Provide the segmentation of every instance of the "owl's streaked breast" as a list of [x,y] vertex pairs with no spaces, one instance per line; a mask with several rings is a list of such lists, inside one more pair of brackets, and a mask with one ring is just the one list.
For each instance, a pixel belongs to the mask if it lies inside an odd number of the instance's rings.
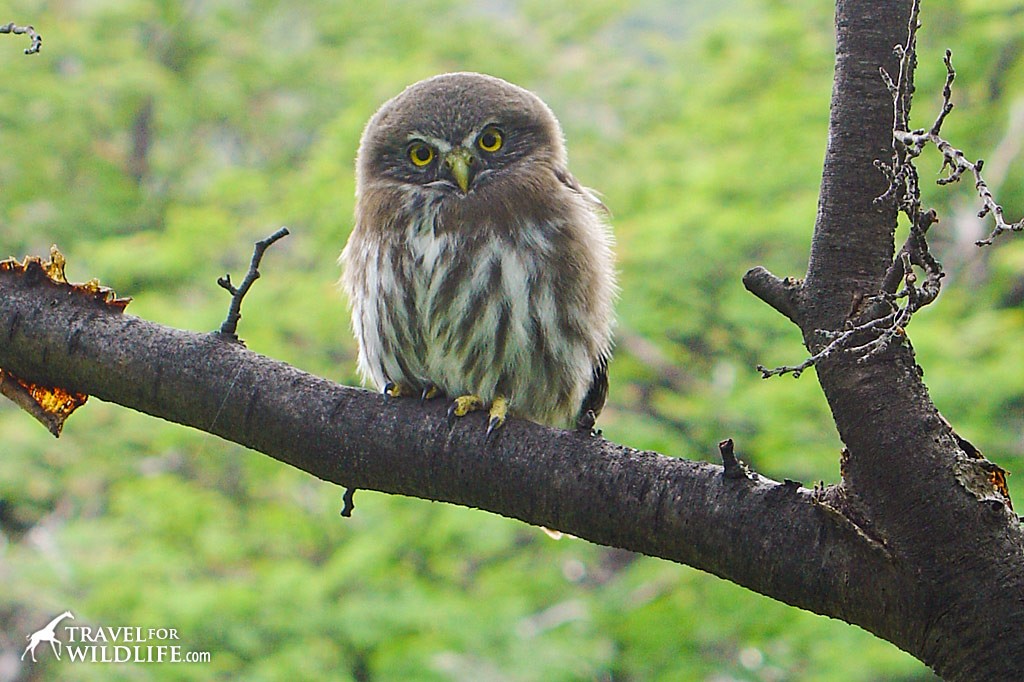
[[[610,320],[611,282],[587,282],[566,256],[584,249],[600,258],[611,259],[604,228],[596,215],[581,202],[577,210],[555,215],[543,224],[495,211],[474,221],[465,220],[474,212],[448,210],[442,202],[422,202],[417,213],[406,213],[405,227],[381,235],[379,231],[367,231],[374,244],[363,252],[377,267],[351,267],[365,299],[361,309],[352,313],[358,336],[362,335],[360,367],[365,377],[381,388],[387,381],[401,382],[419,391],[432,384],[449,396],[474,394],[489,402],[498,394],[507,397],[513,410],[538,422],[567,424],[573,420],[592,379],[595,358],[609,354],[610,334],[589,329],[595,306],[602,317]],[[348,249],[360,248],[355,236]]]

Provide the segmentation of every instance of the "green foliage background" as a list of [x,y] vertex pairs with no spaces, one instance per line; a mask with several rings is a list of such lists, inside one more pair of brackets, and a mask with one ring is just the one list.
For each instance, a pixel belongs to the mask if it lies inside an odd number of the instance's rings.
[[[562,119],[576,176],[600,190],[614,213],[622,280],[620,337],[603,431],[612,440],[677,456],[712,459],[718,439],[733,436],[746,460],[769,477],[836,482],[840,444],[814,376],[763,382],[752,368],[801,360],[798,330],[743,290],[739,278],[753,264],[798,277],[806,266],[827,126],[833,51],[831,7],[811,0],[734,0],[711,7],[668,0],[347,2],[82,0],[20,3],[15,21],[34,24],[45,37],[41,55],[23,57],[24,38],[0,36],[0,250],[43,255],[55,241],[67,256],[71,279],[97,278],[133,299],[130,314],[202,332],[217,327],[228,303],[215,278],[244,272],[253,242],[286,223],[294,235],[271,249],[240,326],[250,348],[344,383],[356,383],[354,353],[334,263],[351,227],[354,155],[363,124],[381,102],[417,79],[448,70],[484,70],[537,91]],[[93,400],[69,421],[59,442],[10,404],[0,405],[0,659],[2,679],[493,680],[926,680],[932,675],[904,653],[852,626],[797,611],[692,569],[568,539],[555,543],[534,528],[481,512],[362,491],[353,519],[338,518],[341,490],[215,438]],[[935,401],[961,432],[1011,473],[1024,470],[1024,367],[1017,342],[1024,332],[1024,242],[1012,235],[983,252],[970,245],[983,231],[969,187],[928,188],[926,197],[942,214],[934,239],[949,272],[940,302],[920,314],[910,331]],[[990,178],[1011,217],[1024,211],[1024,166],[1015,156],[1023,133],[1008,123],[1024,102],[1024,14],[1016,0],[925,1],[915,123],[926,126],[938,111],[942,48],[952,47],[960,75],[946,132],[971,155],[1007,160]],[[178,628],[186,649],[212,652],[210,664],[108,666],[59,663],[42,646],[40,665],[18,667],[26,636],[66,608],[83,624]],[[938,170],[937,156],[925,154],[922,177]]]

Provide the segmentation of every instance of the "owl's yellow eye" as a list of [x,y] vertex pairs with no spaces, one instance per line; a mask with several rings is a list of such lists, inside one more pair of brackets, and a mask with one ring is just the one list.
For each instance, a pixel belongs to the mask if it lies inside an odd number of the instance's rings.
[[502,134],[497,128],[489,127],[484,130],[478,138],[477,143],[480,149],[486,152],[496,152],[503,146],[503,138]]
[[408,154],[411,161],[416,167],[423,167],[431,163],[434,158],[434,150],[429,146],[423,143],[417,142],[409,146]]

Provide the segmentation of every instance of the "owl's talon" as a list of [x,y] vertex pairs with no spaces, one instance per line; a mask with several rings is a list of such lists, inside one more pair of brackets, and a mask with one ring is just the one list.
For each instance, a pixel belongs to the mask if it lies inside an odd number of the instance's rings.
[[485,442],[489,442],[493,433],[497,430],[501,428],[505,421],[508,411],[508,404],[506,399],[501,396],[497,396],[492,403],[489,412],[490,416],[485,438]]
[[450,426],[454,424],[456,418],[464,416],[472,412],[483,409],[484,403],[480,397],[475,395],[463,395],[454,399],[447,413],[448,422]]
[[492,436],[501,426],[504,420],[500,420],[496,417],[491,417],[489,420],[488,425],[485,436],[485,443],[490,443]]
[[435,398],[440,393],[437,387],[432,384],[428,384],[423,390],[421,394],[420,399],[421,404],[425,403],[428,400]]
[[596,422],[596,415],[594,410],[590,409],[579,416],[576,426],[578,431],[590,434],[594,433],[593,428]]
[[384,386],[382,392],[385,398],[385,402],[389,401],[390,399],[405,396],[414,395],[414,391],[403,384],[387,381]]

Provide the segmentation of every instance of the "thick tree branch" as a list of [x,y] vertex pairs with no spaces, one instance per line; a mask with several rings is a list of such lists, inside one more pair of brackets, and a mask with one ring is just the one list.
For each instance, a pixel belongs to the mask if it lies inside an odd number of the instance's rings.
[[217,335],[183,332],[113,312],[50,281],[0,272],[0,366],[43,384],[57,384],[237,442],[338,485],[418,497],[480,508],[597,542],[693,565],[785,602],[879,631],[879,615],[891,609],[891,599],[901,592],[900,576],[884,551],[798,484],[780,484],[759,476],[728,478],[721,466],[641,452],[577,432],[554,430],[513,418],[488,445],[483,421],[469,417],[449,428],[443,402],[384,398],[377,394],[338,385],[254,353]]
[[[762,371],[763,376],[800,372],[814,364],[843,441],[842,485],[824,490],[820,501],[883,545],[899,565],[913,567],[919,576],[891,606],[886,631],[898,631],[890,640],[919,657],[949,680],[1024,679],[1024,612],[1019,601],[989,595],[1024,595],[1024,534],[1006,499],[1003,472],[957,434],[932,404],[903,329],[915,311],[936,298],[943,272],[929,252],[925,235],[938,216],[922,209],[913,158],[926,141],[938,144],[951,171],[947,183],[978,167],[936,136],[950,108],[952,69],[948,56],[943,108],[930,130],[907,133],[913,90],[919,5],[916,0],[838,0],[836,17],[837,47],[829,135],[808,272],[793,301],[779,280],[756,268],[744,280],[750,290],[799,324],[812,357],[799,365]],[[897,254],[894,250],[897,210],[911,217],[910,236]],[[1000,227],[1001,214],[983,183],[978,184],[979,193]],[[915,267],[925,272],[919,283]]]

